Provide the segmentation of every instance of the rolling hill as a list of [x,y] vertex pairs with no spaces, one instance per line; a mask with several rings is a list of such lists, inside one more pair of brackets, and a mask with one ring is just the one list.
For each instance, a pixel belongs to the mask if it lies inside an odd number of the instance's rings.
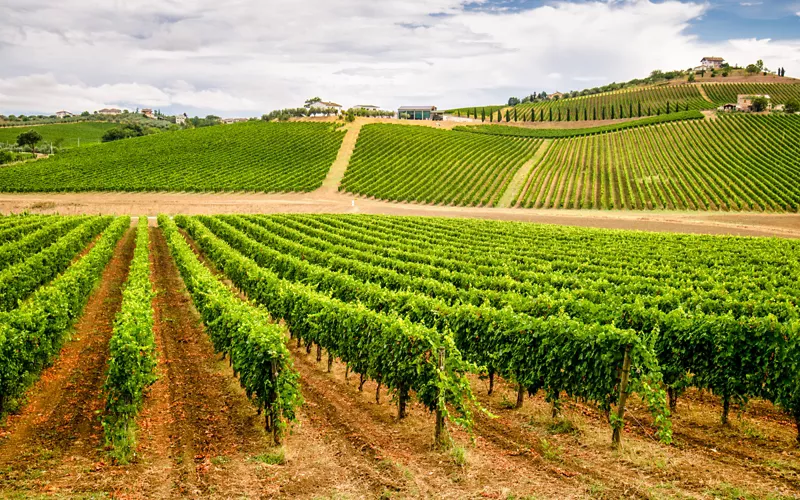
[[310,191],[320,186],[340,147],[344,134],[325,123],[268,123],[259,121],[240,124],[163,133],[72,150],[44,160],[0,169],[0,191],[248,191],[269,192]]
[[35,130],[43,136],[43,143],[39,147],[44,149],[44,143],[52,143],[56,146],[72,147],[100,142],[102,136],[109,129],[120,125],[116,123],[94,122],[82,122],[78,123],[45,125],[25,127],[8,127],[0,128],[0,143],[15,143],[18,135],[29,130]]

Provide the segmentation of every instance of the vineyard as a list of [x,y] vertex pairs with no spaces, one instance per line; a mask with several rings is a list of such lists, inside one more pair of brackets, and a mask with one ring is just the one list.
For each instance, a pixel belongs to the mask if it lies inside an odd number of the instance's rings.
[[[548,431],[506,470],[549,476],[528,468],[539,460],[553,461],[570,478],[586,469],[552,448],[549,439],[593,454],[603,467],[632,467],[620,453],[646,445],[661,454],[711,446],[709,425],[723,427],[733,440],[761,443],[734,426],[755,400],[759,412],[791,430],[790,441],[800,440],[800,324],[797,277],[799,244],[791,240],[653,234],[474,220],[352,215],[159,216],[157,229],[142,217],[133,229],[130,218],[25,215],[0,218],[0,298],[0,409],[12,423],[0,428],[0,492],[25,496],[33,491],[129,491],[147,496],[228,495],[306,496],[317,485],[293,482],[297,475],[327,474],[331,461],[359,468],[361,477],[373,482],[366,497],[378,496],[384,488],[418,497],[402,477],[463,474],[440,465],[460,440],[480,439],[472,452],[494,462],[509,452],[486,450],[537,425],[549,430],[586,417],[603,438],[588,442],[585,429],[563,439]],[[89,352],[71,349],[93,335],[82,322],[103,308],[108,335]],[[610,478],[603,487],[614,497],[629,489],[642,493],[662,472],[634,466],[640,479],[623,487]],[[57,402],[47,387],[61,379],[83,384],[59,411],[51,415],[42,408]],[[698,406],[698,397],[716,401],[714,423],[696,424],[684,399]],[[342,433],[336,451],[317,447],[308,431],[321,432],[320,421]],[[465,474],[445,496],[461,499],[487,486]],[[781,482],[770,474],[764,487],[783,494],[800,490],[794,475]],[[415,443],[411,451],[369,444],[369,427],[384,439]],[[727,491],[724,484],[711,492],[681,478],[672,485],[689,494]],[[493,472],[497,481],[531,493],[543,493],[504,474]],[[110,268],[117,268],[118,300],[104,296]],[[407,459],[405,473],[373,457],[388,454]],[[68,466],[85,455],[95,469],[88,475]],[[791,463],[784,444],[771,439],[763,445]],[[86,404],[91,418],[82,424],[68,414]],[[551,491],[554,498],[567,487],[575,494],[590,487],[568,482]],[[152,448],[175,447],[166,466]],[[247,487],[234,478],[265,476],[272,478]],[[32,454],[17,456],[26,439],[37,439]],[[763,464],[738,468],[739,474],[764,473]],[[14,423],[33,408],[28,431]],[[324,454],[304,469],[305,453]],[[176,474],[155,480],[163,466]],[[374,403],[358,403],[367,388]],[[75,375],[93,363],[96,374]],[[52,418],[58,433],[41,428]],[[53,448],[54,439],[76,440]],[[545,407],[547,416],[528,412]],[[209,345],[201,356],[197,342]],[[270,490],[278,480],[282,491]]]
[[[714,104],[705,100],[696,85],[687,85],[634,88],[599,94],[534,103],[521,104],[512,109],[510,117],[513,121],[514,108],[519,121],[562,121],[601,120],[649,116],[687,110],[697,110],[715,108]],[[505,121],[505,110],[502,110],[500,118]],[[498,121],[496,112],[493,121]]]
[[99,143],[104,133],[109,129],[118,125],[114,123],[94,122],[82,122],[71,124],[56,124],[31,127],[0,127],[0,143],[15,144],[18,135],[29,130],[35,130],[43,136],[39,148],[46,151],[45,145],[52,143],[54,147],[74,147],[85,144]]
[[514,126],[496,125],[456,126],[453,130],[465,132],[504,136],[540,138],[562,138],[586,136],[664,123],[683,120],[703,119],[704,115],[696,110],[692,110],[642,118],[615,124],[584,128],[530,128]]
[[737,95],[769,95],[773,104],[784,104],[791,99],[800,100],[800,83],[791,84],[765,83],[753,84],[755,83],[721,83],[719,84],[703,84],[703,88],[707,95],[715,104],[719,105],[727,103],[737,103]]
[[348,168],[340,186],[340,191],[390,200],[441,204],[494,206],[517,170],[531,158],[539,145],[537,141],[470,134],[412,126],[378,124],[364,126],[361,132]]
[[800,120],[792,116],[738,116],[722,116],[717,119],[676,122],[653,127],[636,128],[620,132],[559,140],[552,143],[539,164],[534,166],[515,205],[528,208],[671,209],[797,212],[800,202],[800,180],[797,164],[798,145],[800,141]]
[[245,191],[268,192],[310,191],[320,186],[340,147],[344,133],[332,129],[329,123],[276,123],[252,122],[223,127],[209,127],[130,139],[68,151],[46,160],[0,169],[0,191]]

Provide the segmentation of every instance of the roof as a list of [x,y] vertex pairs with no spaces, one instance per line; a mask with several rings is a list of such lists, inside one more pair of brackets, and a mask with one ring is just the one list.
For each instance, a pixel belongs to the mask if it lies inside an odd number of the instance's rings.
[[319,104],[326,105],[326,106],[333,107],[341,107],[341,105],[333,102],[329,102],[321,101],[317,103]]
[[58,113],[62,113],[73,114],[70,112],[65,110],[61,110],[56,112],[58,115]]
[[437,109],[436,106],[402,106],[397,109],[400,111],[433,111]]
[[721,57],[703,57],[705,58],[701,59],[701,63],[703,60],[712,61],[722,61],[725,59]]
[[369,104],[358,104],[353,107],[371,107],[378,108],[378,106]]

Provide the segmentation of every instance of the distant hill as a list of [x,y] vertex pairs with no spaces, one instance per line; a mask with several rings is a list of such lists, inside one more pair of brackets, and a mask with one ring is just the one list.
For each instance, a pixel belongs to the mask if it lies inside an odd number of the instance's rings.
[[55,146],[70,147],[100,142],[102,135],[109,129],[119,125],[115,123],[95,122],[81,122],[79,123],[6,127],[0,128],[0,143],[15,143],[18,135],[29,130],[35,130],[42,135],[44,144],[52,142]]

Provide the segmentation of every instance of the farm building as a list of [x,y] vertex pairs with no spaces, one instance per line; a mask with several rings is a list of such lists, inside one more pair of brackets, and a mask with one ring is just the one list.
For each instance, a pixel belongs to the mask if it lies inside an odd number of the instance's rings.
[[320,101],[312,103],[307,107],[310,109],[322,110],[329,109],[333,109],[339,111],[343,108],[340,104],[333,102]]
[[141,110],[141,114],[142,114],[146,117],[151,119],[155,119],[155,116],[153,110],[149,108],[144,108]]
[[62,110],[55,113],[55,114],[57,118],[61,118],[70,117],[74,116],[74,114],[70,112]]
[[724,62],[724,58],[720,57],[704,57],[701,61],[701,67],[707,69],[717,69],[721,68]]
[[770,96],[765,94],[763,95],[759,95],[743,94],[737,96],[737,100],[736,109],[739,111],[752,111],[753,100],[760,97],[766,99],[768,103],[767,106],[767,111],[772,109],[772,105],[770,101]]
[[736,104],[730,103],[726,103],[718,108],[718,110],[723,111],[729,112],[737,110],[736,109]]
[[548,95],[548,99],[553,100],[557,100],[563,98],[564,94],[558,91]]
[[374,105],[364,105],[358,104],[360,105],[356,105],[351,109],[358,110],[362,110],[375,111],[379,110],[379,107]]
[[248,121],[248,118],[225,118],[221,120],[223,124],[232,124],[244,122]]
[[121,110],[117,108],[104,108],[96,112],[99,114],[110,115],[117,115],[122,114],[122,110]]
[[184,125],[188,119],[188,117],[185,112],[182,114],[176,115],[175,120],[176,124],[180,125]]
[[436,106],[401,106],[398,110],[398,116],[400,119],[419,120],[442,120],[442,112],[438,111]]

